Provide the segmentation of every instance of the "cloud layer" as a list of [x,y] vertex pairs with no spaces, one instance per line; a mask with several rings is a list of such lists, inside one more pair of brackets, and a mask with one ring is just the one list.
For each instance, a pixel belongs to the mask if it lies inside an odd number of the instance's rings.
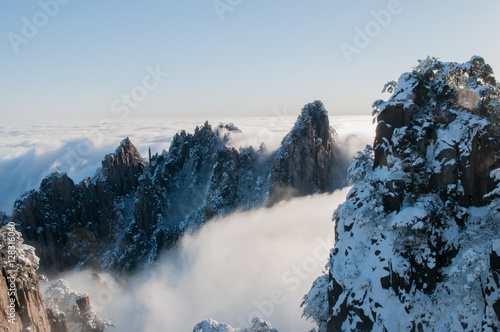
[[313,326],[301,317],[302,311],[300,305],[302,297],[306,294],[315,278],[322,272],[334,240],[331,218],[333,210],[344,201],[348,190],[344,189],[329,195],[316,195],[280,203],[270,209],[260,209],[243,213],[235,213],[225,218],[208,222],[197,234],[184,237],[176,249],[165,253],[155,265],[144,269],[127,281],[126,286],[119,286],[107,277],[110,283],[107,289],[91,281],[90,272],[64,275],[75,290],[88,292],[100,315],[113,321],[118,331],[189,331],[200,321],[211,318],[241,327],[248,325],[255,315],[270,321],[279,331],[308,331]]
[[[163,254],[160,260],[124,280],[117,281],[108,275],[106,285],[95,280],[90,271],[62,275],[76,291],[89,293],[100,315],[114,321],[118,331],[190,331],[197,322],[211,318],[241,327],[248,325],[255,315],[270,321],[280,331],[307,331],[312,325],[301,317],[300,303],[313,281],[321,272],[329,254],[333,239],[331,218],[333,210],[344,201],[347,190],[342,190],[329,195],[318,195],[282,202],[271,209],[263,209],[242,213],[235,213],[223,219],[210,221],[197,234],[184,237],[175,249]],[[5,139],[0,140],[0,181],[3,185],[0,194],[0,210],[11,211],[14,200],[27,190],[37,188],[42,178],[54,170],[66,171],[76,181],[92,175],[106,154],[114,151],[123,137],[129,137],[145,158],[149,147],[155,153],[168,148],[172,138],[180,128],[192,132],[195,126],[203,124],[204,120],[180,120],[138,121],[134,123],[117,123],[106,125],[64,123],[57,125],[13,125],[0,127],[0,133]],[[236,147],[252,145],[257,146],[264,141],[270,151],[276,149],[295,121],[295,116],[278,116],[271,118],[208,119],[211,124],[233,122],[242,130],[242,134],[233,134],[230,144]],[[374,129],[370,117],[343,117],[330,117],[331,124],[338,133],[344,149],[351,153],[372,142]]]
[[[161,120],[144,120],[126,123],[120,122],[102,124],[79,122],[61,122],[56,125],[51,123],[25,124],[13,124],[0,126],[0,182],[2,186],[0,193],[0,210],[10,214],[15,200],[28,190],[37,189],[43,177],[56,170],[67,172],[76,183],[88,176],[93,176],[105,155],[114,151],[124,137],[129,137],[136,146],[143,157],[147,157],[149,146],[154,154],[168,148],[171,140],[177,131],[183,129],[193,133],[195,126],[204,124],[205,119],[184,119],[171,120],[163,119]],[[270,151],[278,147],[282,139],[291,128],[297,116],[278,115],[273,117],[224,119],[208,119],[211,124],[215,126],[220,122],[233,122],[242,130],[242,134],[234,134],[230,143],[236,147],[252,145],[257,147],[264,141]],[[352,148],[357,149],[372,141],[374,129],[369,116],[333,116],[330,123],[337,131],[342,140],[349,135],[355,135],[359,138]]]

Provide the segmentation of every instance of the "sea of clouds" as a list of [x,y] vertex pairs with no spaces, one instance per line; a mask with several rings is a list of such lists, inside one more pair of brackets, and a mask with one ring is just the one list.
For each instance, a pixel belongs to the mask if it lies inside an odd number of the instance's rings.
[[263,208],[243,213],[235,213],[223,219],[209,221],[197,234],[183,237],[177,249],[168,251],[153,265],[140,270],[127,281],[118,281],[109,275],[102,274],[108,285],[103,285],[93,279],[91,271],[73,272],[56,276],[68,281],[73,289],[90,295],[91,302],[101,316],[114,322],[117,331],[129,332],[182,331],[191,331],[198,322],[210,318],[238,327],[247,327],[255,316],[271,322],[277,330],[291,332],[308,332],[314,325],[302,317],[301,300],[323,270],[333,244],[333,232],[332,213],[345,199],[348,188],[330,194],[316,195],[282,202],[270,209]]
[[[2,184],[0,192],[0,210],[10,214],[16,199],[29,190],[38,189],[42,179],[53,171],[66,172],[75,182],[79,182],[86,177],[94,175],[105,155],[114,151],[125,137],[129,137],[143,157],[147,158],[149,148],[155,153],[161,153],[164,149],[168,150],[172,138],[180,129],[192,133],[196,126],[202,126],[206,119],[158,119],[154,120],[139,120],[124,122],[119,121],[104,123],[99,123],[72,121],[52,123],[21,123],[0,125],[0,180]],[[258,148],[263,141],[270,151],[275,150],[296,121],[296,116],[277,116],[271,117],[224,119],[207,119],[212,126],[216,126],[220,123],[234,123],[242,132],[233,134],[231,144],[236,147],[251,145]],[[349,140],[345,147],[353,151],[362,149],[365,144],[372,144],[375,129],[370,116],[331,116],[330,121],[342,141],[351,136],[357,137]]]
[[[96,281],[91,271],[72,272],[49,277],[52,281],[60,277],[68,280],[74,290],[90,294],[91,302],[101,316],[113,321],[117,331],[191,331],[196,323],[209,318],[228,323],[236,327],[246,327],[255,315],[270,321],[280,331],[309,331],[313,325],[302,317],[301,302],[315,278],[321,274],[333,243],[332,213],[345,199],[348,188],[331,194],[315,195],[279,203],[272,208],[234,213],[223,219],[211,220],[195,234],[183,237],[176,248],[164,253],[155,264],[142,268],[133,275],[118,279],[110,275],[103,274],[106,283]],[[129,137],[143,156],[147,157],[148,149],[155,153],[168,148],[173,136],[181,129],[191,132],[206,119],[173,120],[146,120],[116,123],[109,125],[70,122],[54,124],[13,124],[0,126],[0,180],[2,187],[0,194],[0,209],[9,213],[15,200],[27,190],[38,188],[43,177],[56,170],[67,172],[77,182],[95,173],[105,155],[114,151],[124,137]],[[281,116],[262,118],[208,119],[212,125],[233,122],[243,133],[233,133],[230,144],[236,147],[252,145],[257,148],[264,141],[269,151],[275,150],[293,125],[297,117]],[[344,150],[354,156],[356,151],[372,143],[375,129],[370,116],[331,116],[330,121]]]

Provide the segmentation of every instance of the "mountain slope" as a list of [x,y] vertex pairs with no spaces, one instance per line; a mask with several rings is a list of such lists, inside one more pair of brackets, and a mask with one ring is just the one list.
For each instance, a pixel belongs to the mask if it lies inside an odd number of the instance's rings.
[[474,57],[464,64],[441,62],[431,57],[421,62],[409,73],[402,74],[398,82],[390,82],[386,87],[393,94],[389,100],[375,102],[378,124],[374,145],[361,152],[350,170],[350,180],[355,184],[344,203],[334,213],[336,243],[327,266],[328,273],[318,278],[304,301],[304,314],[318,323],[320,331],[336,331],[373,330],[379,331],[468,330],[496,330],[500,328],[499,256],[500,244],[500,185],[500,110],[499,87],[492,75],[493,71],[480,57]]
[[287,191],[292,187],[300,195],[306,195],[318,192],[332,192],[336,184],[334,180],[334,171],[335,163],[340,163],[340,158],[335,158],[335,150],[333,145],[337,134],[329,126],[328,114],[321,102],[317,101],[304,107],[298,120],[292,129],[283,140],[273,161],[271,172],[271,182],[270,195],[271,201],[278,201],[284,197],[294,194]]
[[145,162],[129,139],[123,140],[115,153],[106,156],[95,176],[76,184],[65,174],[55,172],[43,180],[39,190],[28,192],[15,203],[12,219],[23,233],[27,242],[36,247],[41,258],[42,269],[60,271],[64,269],[87,267],[100,270],[133,270],[140,264],[154,261],[161,251],[174,245],[182,234],[195,231],[209,219],[227,214],[235,210],[270,205],[289,196],[302,196],[317,192],[329,192],[344,185],[345,171],[336,166],[345,164],[342,156],[335,154],[335,132],[330,126],[326,110],[320,101],[305,106],[290,133],[286,136],[277,152],[268,154],[262,146],[258,150],[251,147],[236,149],[228,145],[229,135],[238,129],[233,125],[220,125],[214,128],[207,122],[191,134],[181,130],[173,139],[169,151],[151,156],[149,162]]

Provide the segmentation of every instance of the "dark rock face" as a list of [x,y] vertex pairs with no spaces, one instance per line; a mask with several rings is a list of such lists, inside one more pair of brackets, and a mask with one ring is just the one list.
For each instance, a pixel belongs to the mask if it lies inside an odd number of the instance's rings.
[[47,266],[52,266],[62,268],[63,255],[62,246],[65,242],[67,237],[66,233],[67,229],[66,221],[68,216],[72,210],[72,204],[75,186],[73,182],[66,174],[58,173],[53,173],[42,181],[39,191],[31,191],[15,203],[15,207],[12,218],[14,222],[22,222],[23,226],[21,228],[24,234],[24,238],[28,243],[36,245],[40,250],[39,254]]
[[37,247],[43,270],[58,270],[77,267],[91,267],[95,269],[124,271],[136,268],[139,264],[153,261],[161,250],[173,246],[182,234],[194,231],[210,218],[227,214],[237,208],[244,209],[272,204],[282,198],[285,190],[294,196],[331,191],[338,185],[334,177],[345,177],[341,170],[335,175],[334,130],[330,128],[327,113],[320,101],[305,106],[295,126],[283,141],[282,146],[277,153],[268,154],[263,147],[257,150],[252,147],[237,150],[227,145],[229,135],[240,132],[234,124],[220,125],[214,129],[207,122],[191,134],[181,131],[174,137],[168,152],[150,156],[150,162],[146,164],[128,138],[122,141],[115,153],[106,156],[94,178],[88,178],[76,185],[66,174],[55,173],[44,179],[39,191],[31,191],[15,203],[12,219],[24,234],[27,242]]
[[142,173],[146,164],[135,147],[127,136],[121,143],[114,154],[110,154],[106,156],[102,163],[102,171],[104,176],[112,191],[121,196],[127,195],[137,187],[139,177]]
[[[496,106],[494,86],[484,85],[484,82],[495,82],[483,60],[477,59],[469,63],[468,68],[453,68],[447,75],[449,81],[445,82],[433,72],[437,68],[428,68],[408,79],[412,85],[411,91],[399,92],[400,96],[394,100],[386,103],[379,113],[374,147],[375,155],[374,168],[387,165],[389,156],[398,158],[407,164],[405,171],[419,173],[425,165],[413,165],[414,161],[433,153],[430,149],[437,149],[435,156],[440,171],[433,173],[429,180],[429,186],[436,188],[445,196],[449,185],[461,184],[463,190],[458,199],[462,206],[480,206],[488,203],[483,197],[494,188],[489,173],[500,166],[498,155],[499,144],[498,137],[498,119],[495,114]],[[449,130],[462,131],[464,126],[470,126],[469,136],[458,139],[449,136],[441,137],[440,133]],[[468,110],[469,117],[463,118],[453,110],[454,106]],[[479,99],[476,104],[470,105],[471,109],[464,108],[469,100],[475,96]],[[460,100],[462,94],[472,95],[461,101]],[[491,123],[482,123],[479,119],[491,120]],[[469,82],[464,81],[463,77],[469,77]],[[468,123],[474,120],[478,119],[478,123]],[[473,90],[479,86],[485,88]],[[453,81],[463,83],[456,85]],[[393,140],[398,140],[396,145]],[[463,144],[466,139],[467,145]]]
[[[378,123],[374,145],[361,152],[350,170],[350,180],[355,184],[345,202],[334,213],[336,243],[329,264],[329,286],[321,290],[328,293],[328,312],[322,318],[307,310],[315,305],[307,302],[305,314],[319,322],[321,331],[381,330],[385,331],[402,330],[415,331],[438,330],[500,330],[499,254],[500,216],[500,91],[490,68],[481,57],[473,57],[469,62],[462,64],[441,62],[432,58],[423,61],[410,73],[402,74],[391,98],[385,102],[376,102]],[[320,290],[312,289],[312,295]]]
[[320,100],[305,106],[291,131],[283,140],[272,165],[271,176],[271,201],[279,200],[289,195],[290,191],[302,195],[307,195],[319,192],[330,192],[337,188],[334,182],[333,166],[335,162],[334,151],[334,137],[336,133],[330,126],[327,112]]
[[100,181],[91,182],[87,179],[77,186],[66,174],[58,173],[53,173],[43,180],[39,191],[31,191],[15,203],[12,220],[18,224],[27,242],[35,246],[42,261],[43,270],[53,270],[58,271],[78,263],[78,260],[94,253],[98,250],[98,241],[108,237],[110,232],[110,222],[118,218],[115,203],[116,196],[106,182]]
[[11,221],[10,216],[9,216],[4,212],[0,211],[0,225],[5,225]]
[[[114,154],[107,155],[103,163],[102,174],[98,174],[95,180],[86,179],[77,185],[64,173],[54,173],[45,178],[42,182],[39,191],[30,191],[15,203],[12,220],[18,224],[27,242],[36,247],[42,262],[42,269],[59,271],[94,256],[103,249],[101,241],[113,239],[111,232],[112,227],[120,218],[116,205],[121,196],[127,195],[137,187],[138,178],[144,168],[144,163],[132,143],[127,137],[120,145]],[[98,264],[99,259],[93,263]],[[118,179],[123,178],[123,183]]]

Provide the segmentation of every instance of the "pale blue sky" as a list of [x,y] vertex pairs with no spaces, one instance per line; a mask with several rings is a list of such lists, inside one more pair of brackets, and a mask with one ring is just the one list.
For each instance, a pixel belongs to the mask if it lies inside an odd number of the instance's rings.
[[[370,114],[372,101],[380,97],[379,93],[385,82],[395,79],[416,64],[418,59],[431,55],[447,61],[465,62],[474,54],[482,55],[495,71],[500,72],[500,51],[498,18],[500,11],[500,0],[453,1],[400,0],[397,9],[383,25],[377,23],[372,13],[385,10],[398,0],[342,1],[313,0],[309,1],[217,0],[166,1],[90,0],[48,0],[34,1],[0,0],[0,105],[2,121],[19,121],[88,118],[95,119],[125,117],[129,119],[163,117],[272,116],[276,111],[294,116],[305,103],[321,98],[332,114]],[[357,29],[372,28],[369,46],[358,47],[360,54],[353,54],[348,62],[341,49],[341,43],[353,44]],[[170,74],[158,84],[146,75],[157,67]],[[221,20],[213,3],[224,4],[233,11],[223,12]],[[46,11],[55,10],[53,3],[60,4],[56,13],[45,14],[43,6],[51,3]],[[131,105],[124,102],[124,95],[136,93]],[[39,24],[38,32],[28,31],[26,24]],[[150,91],[144,88],[144,78]]]

